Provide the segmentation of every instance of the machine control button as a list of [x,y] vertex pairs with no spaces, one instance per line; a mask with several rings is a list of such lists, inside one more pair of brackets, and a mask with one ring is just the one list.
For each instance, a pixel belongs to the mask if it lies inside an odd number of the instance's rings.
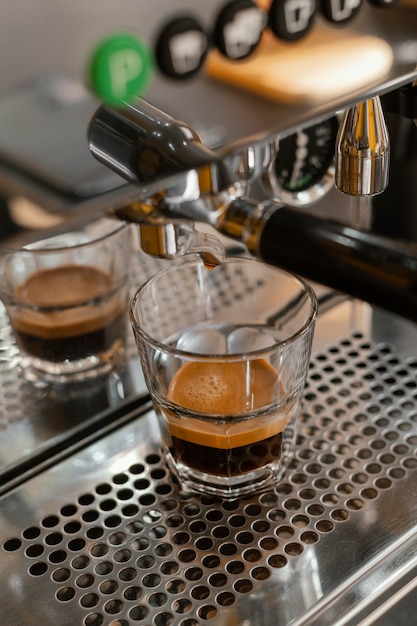
[[321,12],[326,19],[332,23],[340,25],[350,21],[357,15],[363,3],[363,0],[321,0]]
[[98,44],[91,58],[89,68],[89,80],[92,89],[97,96],[108,103],[117,106],[130,101],[144,93],[149,85],[153,72],[153,55],[147,44],[137,37],[129,33],[115,33],[104,39]]
[[294,41],[300,39],[309,31],[313,24],[316,10],[316,0],[273,0],[269,12],[269,26],[275,36],[281,39],[289,41]]
[[234,0],[224,5],[220,11],[215,22],[214,33],[214,41],[219,51],[228,58],[235,60],[241,60],[251,55],[257,47],[261,40],[262,34],[267,22],[267,15],[251,0]]
[[190,16],[181,16],[171,20],[160,30],[155,42],[155,52],[156,62],[159,69],[163,74],[171,78],[179,80],[190,78],[199,72],[204,63],[208,51],[209,45],[208,37],[204,29],[197,20]]

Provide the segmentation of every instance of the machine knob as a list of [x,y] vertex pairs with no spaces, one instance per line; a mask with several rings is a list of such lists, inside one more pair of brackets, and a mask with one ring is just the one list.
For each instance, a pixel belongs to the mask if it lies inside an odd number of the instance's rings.
[[266,17],[264,13],[253,0],[233,0],[222,7],[216,19],[214,30],[214,41],[221,54],[228,58],[236,61],[244,59],[251,55],[259,45],[266,22]]
[[189,16],[182,16],[169,21],[161,30],[157,38],[155,48],[155,55],[157,64],[160,71],[165,75],[174,79],[181,80],[190,78],[199,72],[204,64],[208,52],[209,46],[208,38],[202,26],[193,18]]
[[315,19],[316,9],[316,0],[272,0],[269,11],[269,24],[270,28],[276,37],[287,41],[295,41],[305,36],[309,32],[313,25]]

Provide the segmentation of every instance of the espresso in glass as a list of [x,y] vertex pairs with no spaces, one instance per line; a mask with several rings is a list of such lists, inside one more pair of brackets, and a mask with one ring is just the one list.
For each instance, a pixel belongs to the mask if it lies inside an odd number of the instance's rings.
[[[282,433],[288,421],[288,408],[276,407],[277,389],[281,385],[277,371],[264,358],[246,362],[189,362],[182,366],[171,381],[167,398],[187,411],[181,416],[170,414],[167,418],[167,427],[171,440],[172,455],[185,464],[201,472],[231,477],[255,470],[279,459],[281,453]],[[203,419],[198,417],[198,413],[206,415]]]
[[82,265],[65,265],[54,268],[41,270],[31,275],[22,283],[16,286],[13,295],[14,305],[9,311],[11,321],[18,344],[25,353],[42,360],[52,362],[75,361],[110,350],[114,343],[122,340],[126,331],[125,305],[127,288],[125,284],[119,285],[110,274],[95,267]]
[[[227,485],[235,481],[256,480],[261,471],[269,481],[277,472],[283,449],[283,436],[298,407],[298,396],[286,393],[285,386],[278,370],[270,361],[270,356],[243,359],[241,354],[225,354],[220,357],[194,356],[189,360],[184,360],[173,375],[169,366],[164,375],[167,388],[165,397],[158,402],[154,400],[164,442],[177,468],[181,467],[183,472],[192,473],[194,482],[200,478],[206,489],[211,482]],[[236,327],[232,324],[210,326],[206,323],[190,329],[166,342],[175,346],[187,344],[190,340],[197,351],[200,336],[223,337],[225,352],[229,342],[235,350],[240,346],[235,337],[248,336],[258,338],[270,345],[274,343],[276,332],[273,328]],[[164,359],[158,365],[160,373],[164,370],[165,364]]]
[[199,259],[178,263],[159,272],[138,289],[131,302],[130,317],[147,385],[151,395],[160,427],[161,441],[170,468],[183,489],[228,498],[234,498],[276,486],[288,466],[296,431],[296,422],[308,369],[317,303],[315,296],[309,286],[298,278],[279,269],[247,257],[230,257],[209,272]]

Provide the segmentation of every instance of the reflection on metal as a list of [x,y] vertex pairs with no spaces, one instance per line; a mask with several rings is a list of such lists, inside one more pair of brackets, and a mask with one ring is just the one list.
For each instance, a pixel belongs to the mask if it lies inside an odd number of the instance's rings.
[[144,223],[139,225],[141,247],[142,251],[153,256],[166,259],[171,259],[188,254],[198,254],[206,266],[213,267],[222,263],[225,256],[225,250],[219,238],[211,234],[206,233],[202,233],[187,225],[173,222],[160,221],[162,222]]

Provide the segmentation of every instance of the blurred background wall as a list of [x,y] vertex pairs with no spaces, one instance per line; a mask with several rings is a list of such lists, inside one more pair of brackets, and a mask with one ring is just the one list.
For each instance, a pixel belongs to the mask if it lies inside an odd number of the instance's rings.
[[216,12],[216,8],[222,4],[219,0],[210,0],[206,2],[191,0],[178,0],[174,2],[165,0],[67,0],[3,0],[1,8],[0,27],[0,94],[27,80],[44,73],[57,72],[69,73],[77,78],[83,79],[87,60],[98,41],[106,35],[118,30],[129,31],[150,42],[155,35],[158,26],[164,18],[177,11],[192,12],[208,27]]

